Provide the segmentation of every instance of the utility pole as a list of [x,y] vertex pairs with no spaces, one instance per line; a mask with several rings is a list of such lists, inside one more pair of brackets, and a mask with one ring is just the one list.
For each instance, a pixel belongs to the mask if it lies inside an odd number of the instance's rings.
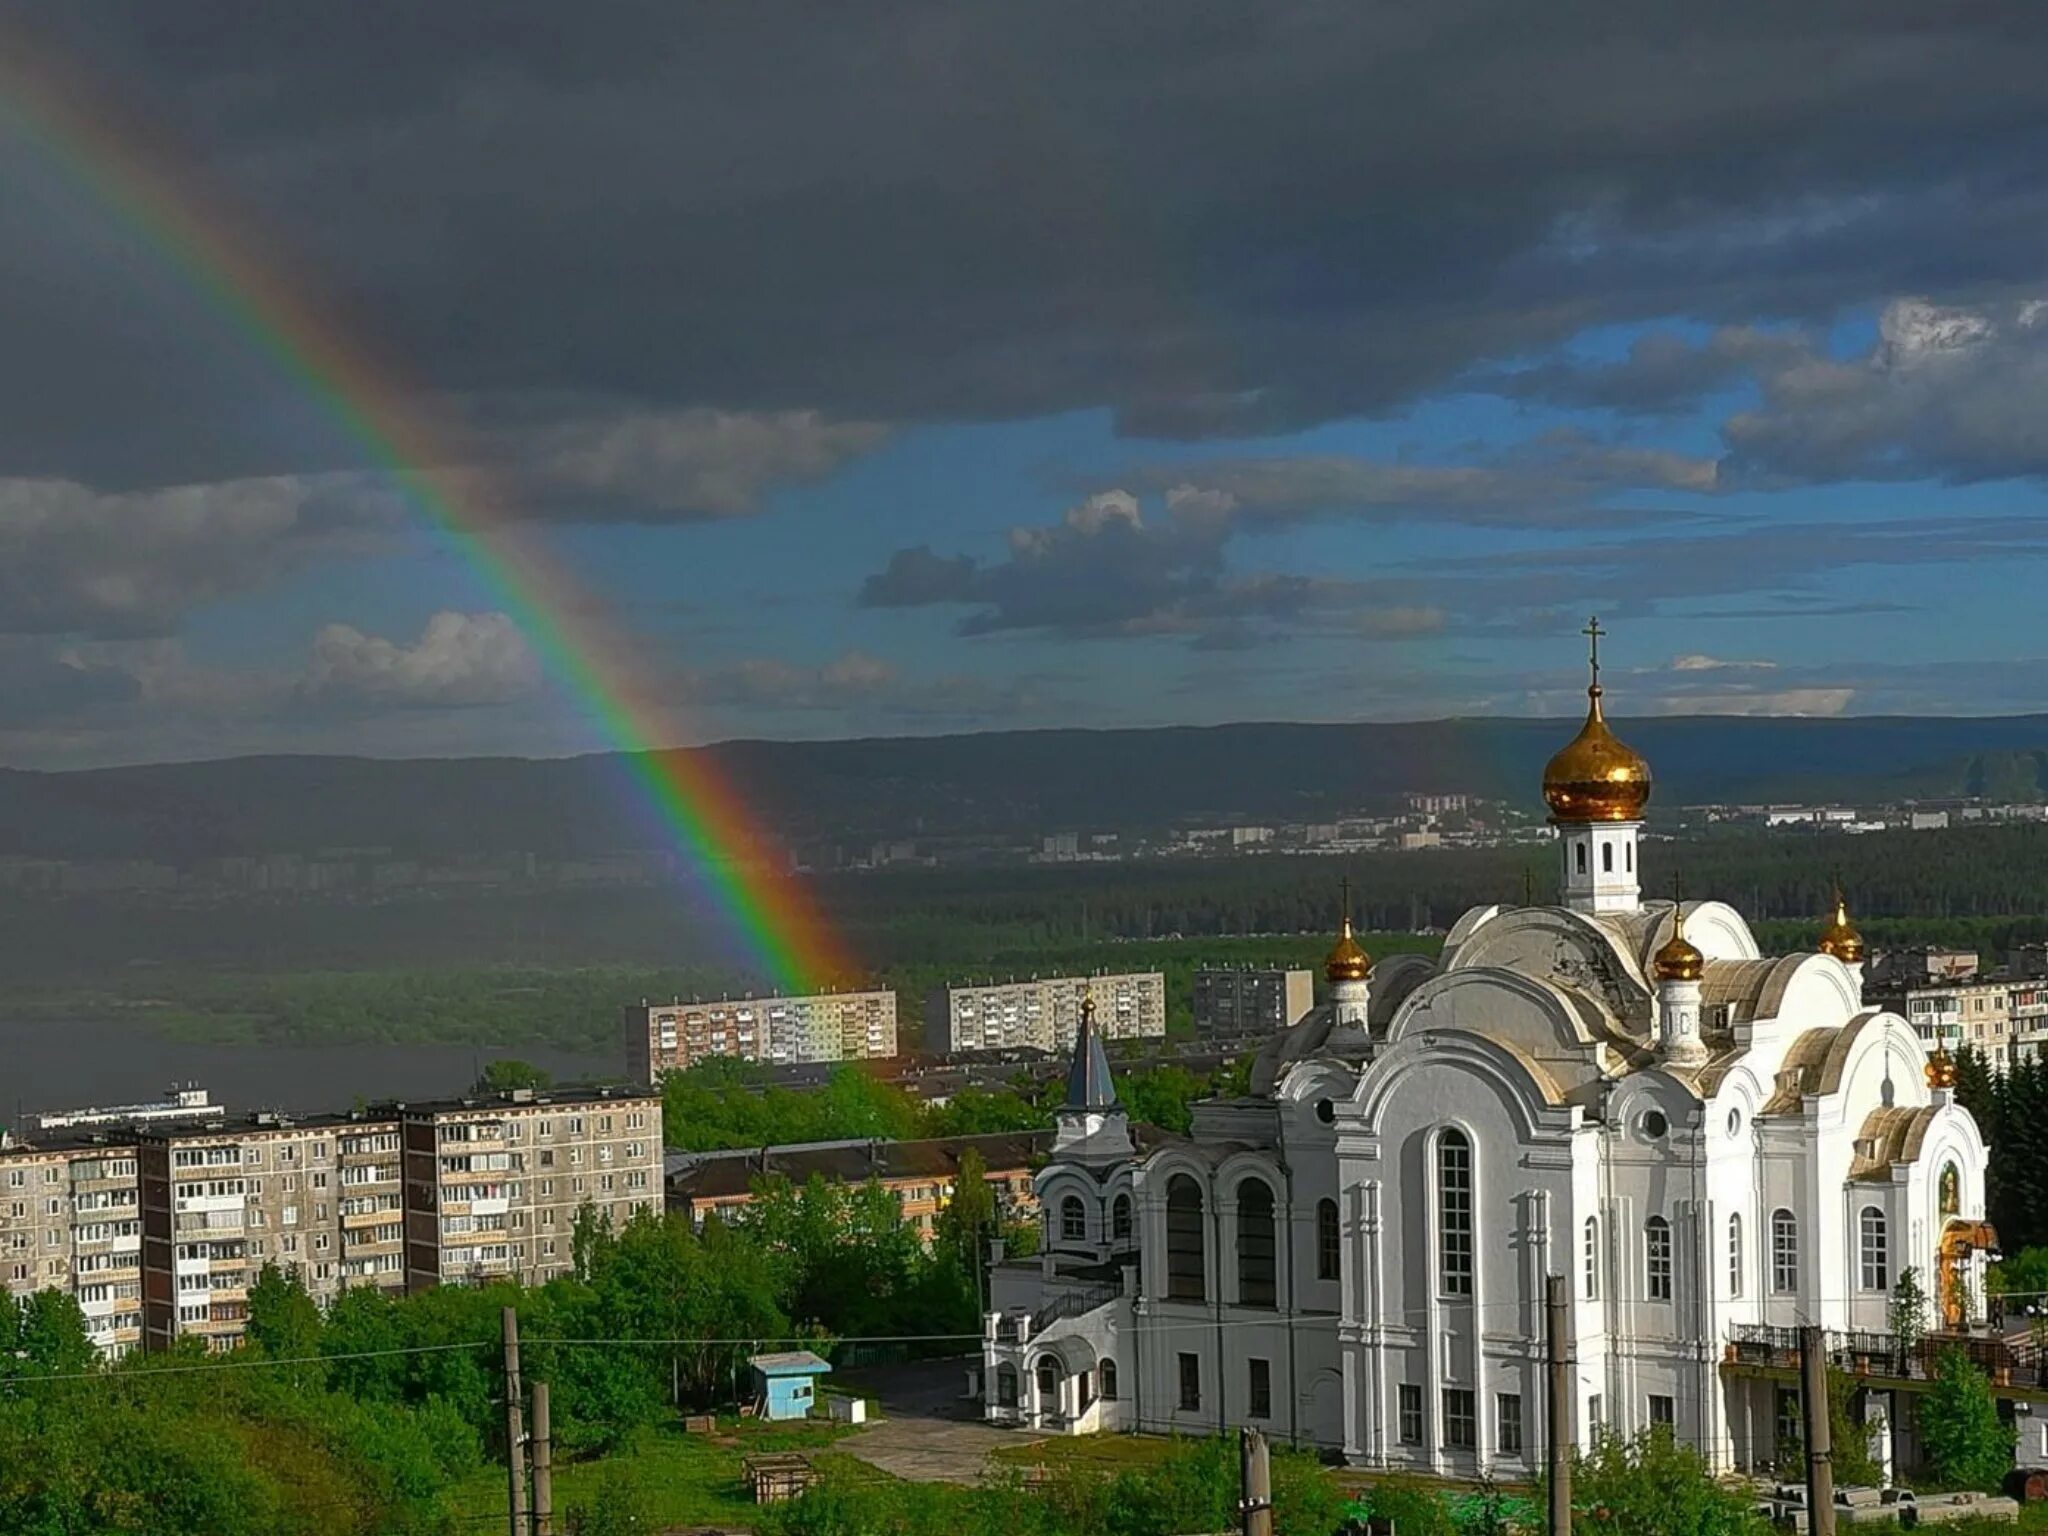
[[502,1311],[502,1322],[508,1446],[509,1511],[511,1536],[528,1536],[528,1512],[517,1312],[513,1306],[505,1306]]
[[1835,1536],[1836,1527],[1832,1465],[1831,1431],[1823,1329],[1816,1325],[1804,1325],[1799,1329],[1803,1425],[1807,1459],[1806,1488],[1809,1536]]
[[553,1508],[551,1454],[551,1428],[549,1384],[546,1380],[536,1380],[532,1387],[533,1439],[533,1536],[553,1536]]
[[1274,1536],[1269,1449],[1263,1433],[1253,1429],[1241,1429],[1240,1435],[1241,1503],[1241,1536]]
[[1552,1274],[1546,1279],[1546,1330],[1548,1517],[1547,1536],[1572,1536],[1572,1482],[1574,1447],[1571,1430],[1574,1400],[1575,1355],[1570,1323],[1570,1283],[1567,1276]]

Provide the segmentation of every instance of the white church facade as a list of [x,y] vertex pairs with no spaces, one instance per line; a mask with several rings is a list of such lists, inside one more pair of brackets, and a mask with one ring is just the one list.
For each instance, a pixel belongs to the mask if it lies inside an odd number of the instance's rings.
[[1543,1454],[1545,1280],[1569,1276],[1576,1369],[1574,1441],[1665,1424],[1724,1469],[1770,1466],[1786,1432],[1780,1383],[1731,1368],[1738,1340],[1811,1323],[1841,1333],[1884,1333],[1892,1289],[1909,1266],[1952,1319],[1982,1296],[1986,1148],[1974,1119],[1952,1099],[1952,1066],[1928,1055],[1907,1021],[1861,1002],[1862,945],[1840,903],[1815,952],[1764,958],[1741,914],[1720,902],[1643,900],[1636,870],[1650,771],[1604,721],[1596,648],[1587,722],[1544,775],[1562,863],[1557,905],[1473,909],[1453,927],[1437,960],[1403,955],[1375,968],[1343,922],[1324,1003],[1262,1049],[1246,1097],[1198,1104],[1190,1136],[1133,1142],[1093,1028],[1081,1030],[1053,1157],[1036,1179],[1047,1232],[1041,1255],[994,1268],[982,1371],[988,1419],[1067,1433],[1128,1429],[1206,1433],[1248,1424],[1366,1465],[1465,1477],[1533,1475]]

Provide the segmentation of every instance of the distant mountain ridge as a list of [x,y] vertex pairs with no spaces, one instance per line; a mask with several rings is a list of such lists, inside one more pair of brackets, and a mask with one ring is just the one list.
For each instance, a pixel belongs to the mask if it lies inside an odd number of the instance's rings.
[[[736,784],[770,831],[795,842],[1023,835],[1062,830],[1139,829],[1173,824],[1318,820],[1416,792],[1469,794],[1535,805],[1542,764],[1576,730],[1576,720],[1487,718],[1392,724],[1325,725],[1272,723],[1115,730],[1059,730],[809,742],[733,741],[697,750]],[[516,850],[567,858],[665,842],[614,756],[567,759],[383,759],[283,756],[63,772],[0,770],[0,857],[186,859],[371,847],[402,857],[449,857]],[[1616,721],[1617,730],[1652,761],[1658,805],[1777,800],[2034,797],[2048,790],[2048,715],[1973,718],[1837,718],[1659,717]]]

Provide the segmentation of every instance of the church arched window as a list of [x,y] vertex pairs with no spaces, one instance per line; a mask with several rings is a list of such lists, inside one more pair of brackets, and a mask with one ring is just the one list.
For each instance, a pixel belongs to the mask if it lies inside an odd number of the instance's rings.
[[1673,1299],[1673,1256],[1672,1233],[1669,1221],[1660,1215],[1649,1217],[1645,1224],[1645,1268],[1647,1296],[1652,1301],[1669,1301]]
[[1246,1306],[1273,1307],[1277,1298],[1276,1260],[1277,1246],[1272,1188],[1259,1178],[1246,1178],[1237,1186],[1237,1251],[1239,1303]]
[[1596,1300],[1599,1295],[1599,1225],[1596,1217],[1588,1217],[1584,1224],[1583,1235],[1583,1293],[1586,1300]]
[[1576,872],[1581,875],[1586,874],[1588,869],[1587,851],[1585,844],[1581,843],[1575,846],[1576,864]]
[[1742,1220],[1739,1213],[1733,1213],[1728,1220],[1728,1273],[1729,1293],[1730,1297],[1740,1297],[1743,1292],[1743,1268],[1744,1264]]
[[1860,1284],[1864,1291],[1886,1292],[1890,1287],[1887,1221],[1884,1212],[1873,1204],[1862,1209],[1859,1220]]
[[1116,1364],[1112,1358],[1106,1356],[1100,1359],[1098,1367],[1099,1391],[1100,1398],[1105,1401],[1115,1401],[1118,1396],[1118,1385]]
[[1325,1198],[1319,1201],[1317,1208],[1317,1272],[1319,1280],[1330,1281],[1341,1279],[1341,1230],[1338,1204],[1334,1199]]
[[1084,1203],[1078,1196],[1069,1194],[1060,1203],[1060,1235],[1063,1242],[1081,1242],[1086,1240],[1086,1212]]
[[1441,1294],[1449,1295],[1471,1295],[1473,1288],[1473,1232],[1474,1202],[1472,1146],[1464,1131],[1452,1128],[1442,1131],[1437,1146],[1438,1202]]
[[1205,1300],[1204,1201],[1200,1185],[1187,1174],[1176,1174],[1168,1182],[1166,1216],[1166,1295],[1169,1300]]
[[1132,1209],[1130,1196],[1121,1194],[1115,1198],[1112,1208],[1112,1240],[1125,1240],[1131,1236],[1132,1226]]
[[1788,1208],[1778,1208],[1772,1215],[1772,1290],[1780,1294],[1796,1293],[1799,1287],[1798,1232],[1796,1218]]
[[1602,845],[1602,868],[1604,873],[1612,873],[1614,869],[1614,846],[1610,843]]

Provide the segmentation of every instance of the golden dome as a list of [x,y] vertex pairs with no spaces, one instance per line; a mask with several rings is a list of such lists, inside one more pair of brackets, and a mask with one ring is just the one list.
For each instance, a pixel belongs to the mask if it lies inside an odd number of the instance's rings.
[[1835,905],[1832,919],[1823,931],[1818,942],[1818,951],[1831,955],[1846,965],[1861,964],[1865,955],[1864,939],[1850,922],[1843,893],[1838,885],[1834,892]]
[[1683,907],[1674,904],[1674,923],[1672,936],[1657,952],[1653,960],[1654,974],[1659,981],[1698,982],[1703,976],[1704,955],[1683,936]]
[[1344,982],[1361,982],[1369,979],[1373,959],[1355,939],[1352,926],[1348,876],[1341,882],[1342,918],[1338,940],[1326,957],[1325,970],[1327,980],[1333,984]]
[[1651,793],[1651,774],[1647,760],[1617,739],[1605,721],[1601,703],[1603,690],[1597,682],[1588,688],[1589,706],[1586,721],[1577,736],[1549,760],[1544,776],[1542,792],[1556,822],[1627,822],[1640,820]]
[[1944,1047],[1937,1046],[1936,1050],[1928,1056],[1925,1066],[1925,1074],[1928,1085],[1933,1089],[1953,1089],[1957,1080],[1956,1062]]

